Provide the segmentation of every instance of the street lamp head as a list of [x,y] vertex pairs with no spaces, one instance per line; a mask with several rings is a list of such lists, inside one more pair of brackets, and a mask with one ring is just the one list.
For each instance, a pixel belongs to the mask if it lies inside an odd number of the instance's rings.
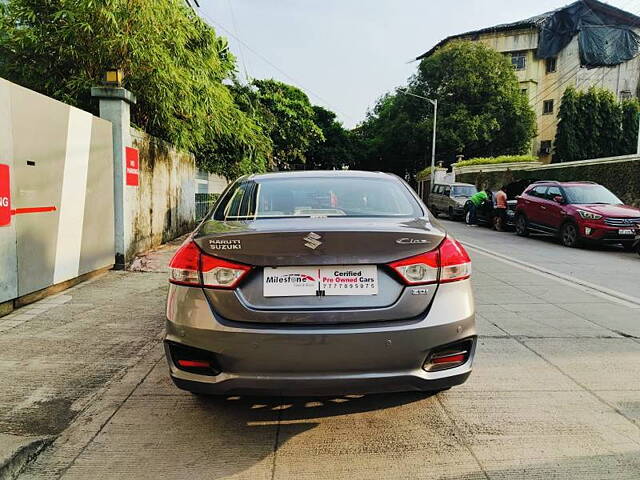
[[104,77],[104,84],[107,86],[118,87],[122,87],[123,77],[123,73],[121,69],[112,68],[106,71]]

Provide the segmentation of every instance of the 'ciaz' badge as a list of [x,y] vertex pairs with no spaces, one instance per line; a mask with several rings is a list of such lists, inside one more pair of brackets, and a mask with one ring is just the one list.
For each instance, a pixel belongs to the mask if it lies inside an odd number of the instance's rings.
[[430,243],[429,241],[424,239],[406,238],[403,238],[396,240],[397,245],[398,244],[406,245],[419,244],[426,244]]

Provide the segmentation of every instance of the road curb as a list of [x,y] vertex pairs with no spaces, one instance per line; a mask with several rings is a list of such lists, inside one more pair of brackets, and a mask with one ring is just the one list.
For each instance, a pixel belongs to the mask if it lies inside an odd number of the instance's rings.
[[461,243],[470,249],[498,259],[504,262],[512,264],[529,269],[551,276],[569,283],[573,285],[577,285],[597,292],[601,295],[610,297],[618,303],[623,302],[627,304],[630,308],[640,308],[640,298],[627,295],[574,277],[511,257],[494,252],[466,241],[461,241]]
[[53,442],[54,437],[23,437],[7,434],[0,434],[0,480],[13,480],[29,462],[33,460],[46,446]]

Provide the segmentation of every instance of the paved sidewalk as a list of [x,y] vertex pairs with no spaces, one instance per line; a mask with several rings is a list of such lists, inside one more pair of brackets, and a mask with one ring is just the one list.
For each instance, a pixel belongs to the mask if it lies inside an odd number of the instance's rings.
[[150,260],[139,267],[140,273],[113,271],[61,293],[19,309],[0,319],[0,383],[4,386],[0,392],[0,475],[9,473],[57,436],[111,383],[118,380],[160,342],[164,322],[167,279],[164,266],[177,246],[173,244],[145,257]]
[[[416,394],[341,396],[330,398],[199,398],[176,389],[169,380],[159,344],[119,381],[115,382],[21,475],[20,480],[69,479],[185,479],[235,478],[248,479],[369,479],[373,478],[432,479],[619,479],[636,480],[640,477],[640,310],[506,263],[477,252],[472,254],[480,336],[476,368],[467,384],[438,395]],[[159,301],[158,297],[145,299],[150,308]]]

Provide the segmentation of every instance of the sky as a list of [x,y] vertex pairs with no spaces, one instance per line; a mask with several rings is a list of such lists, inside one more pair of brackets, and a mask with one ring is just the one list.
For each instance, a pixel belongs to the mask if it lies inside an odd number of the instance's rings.
[[[364,119],[368,109],[372,108],[379,97],[404,83],[416,71],[417,63],[411,61],[447,36],[499,24],[523,19],[564,6],[569,0],[355,0],[199,0],[201,16],[216,28],[218,33],[228,38],[231,49],[237,58],[240,78],[274,78],[297,86],[306,92],[312,103],[321,105],[335,112],[346,127],[352,128]],[[640,0],[612,0],[607,3],[640,15]]]

